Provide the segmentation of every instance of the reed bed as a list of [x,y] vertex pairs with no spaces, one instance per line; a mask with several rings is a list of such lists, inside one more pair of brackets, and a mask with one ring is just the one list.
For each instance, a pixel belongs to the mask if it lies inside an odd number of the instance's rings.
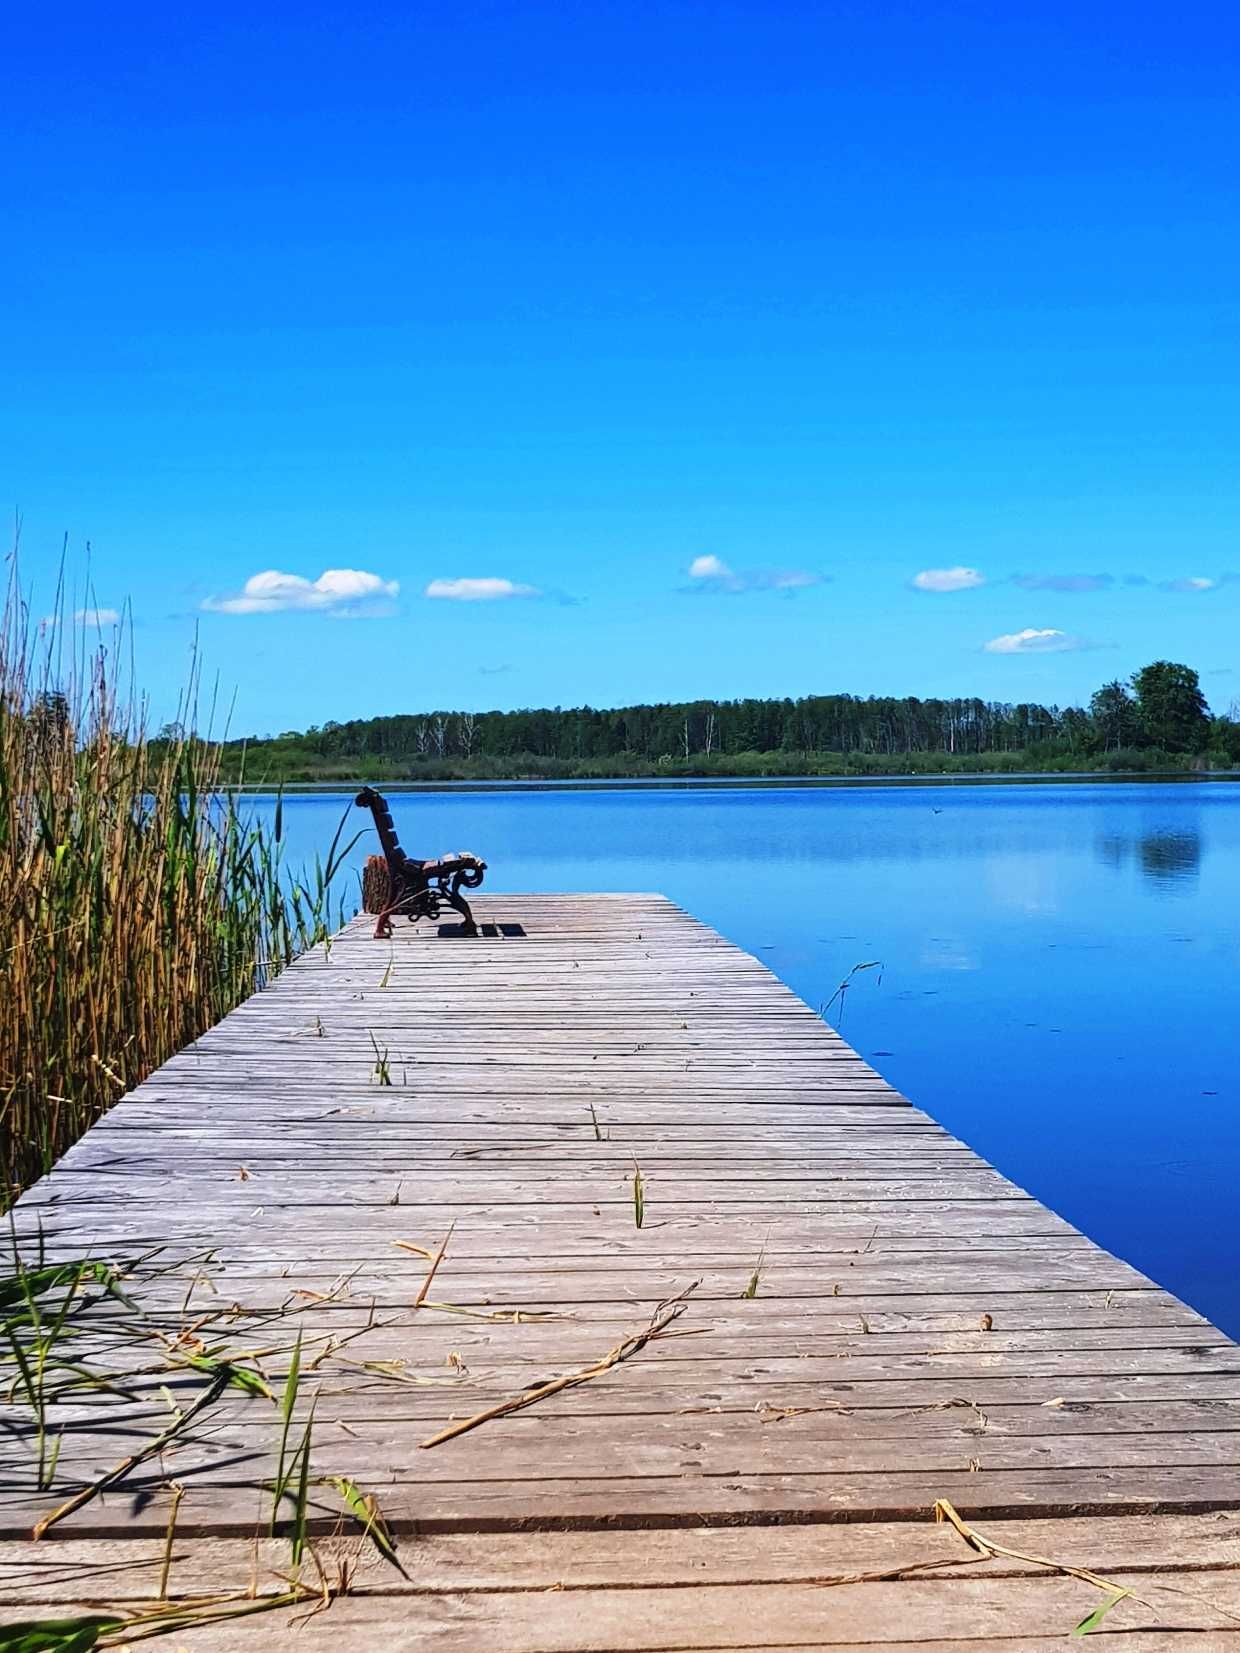
[[[271,827],[248,817],[218,787],[219,744],[189,732],[148,739],[144,705],[126,685],[122,634],[109,645],[58,615],[34,625],[13,577],[0,621],[0,990],[0,1209],[47,1169],[119,1096],[267,981],[304,949],[327,937],[345,916],[332,890],[341,864],[340,835],[308,876],[292,876],[283,864],[280,807]],[[189,730],[195,727],[197,683],[192,672],[182,711]]]

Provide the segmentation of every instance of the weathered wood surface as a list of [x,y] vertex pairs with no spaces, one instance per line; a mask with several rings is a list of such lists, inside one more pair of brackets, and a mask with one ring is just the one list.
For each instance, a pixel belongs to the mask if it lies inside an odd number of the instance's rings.
[[[0,1460],[0,1623],[107,1603],[131,1611],[154,1595],[174,1481],[181,1487],[169,1588],[174,1597],[275,1587],[288,1542],[264,1539],[279,1430],[272,1403],[228,1390],[195,1427],[32,1545],[32,1521],[152,1439],[205,1388],[203,1373],[169,1361],[191,1333],[281,1382],[298,1329],[306,1352],[299,1420],[315,1390],[314,1476],[347,1476],[377,1498],[399,1542],[407,1579],[340,1528],[340,1501],[322,1478],[311,1487],[312,1528],[324,1557],[351,1546],[356,1589],[298,1631],[299,1644],[517,1650],[1050,1646],[1103,1599],[1092,1585],[1018,1559],[983,1560],[930,1515],[938,1498],[1009,1547],[1102,1572],[1133,1590],[1103,1625],[1133,1649],[1240,1646],[1240,1350],[1205,1321],[1031,1199],[903,1099],[766,969],[658,896],[485,897],[479,920],[523,925],[526,935],[453,940],[424,925],[377,944],[365,919],[301,962],[122,1100],[16,1208],[16,1232],[27,1256],[149,1258],[132,1272],[143,1324],[112,1299],[75,1316],[72,1358],[115,1379],[63,1395],[48,1420],[61,1439],[53,1489],[36,1491],[30,1409],[9,1408]],[[684,1314],[661,1336],[597,1377],[430,1449],[420,1444],[447,1426],[561,1374],[593,1366],[689,1287]],[[177,1632],[191,1648],[281,1646],[287,1612]],[[452,1234],[426,1303],[415,1306],[431,1250]],[[635,1225],[635,1168],[644,1180],[644,1222]]]

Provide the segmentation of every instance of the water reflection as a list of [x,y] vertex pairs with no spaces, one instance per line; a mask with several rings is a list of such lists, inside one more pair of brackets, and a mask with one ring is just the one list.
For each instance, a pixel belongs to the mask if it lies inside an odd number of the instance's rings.
[[1138,834],[1105,834],[1096,840],[1097,857],[1110,867],[1119,868],[1134,860],[1147,879],[1161,883],[1176,883],[1195,879],[1199,872],[1202,858],[1202,837],[1196,829]]

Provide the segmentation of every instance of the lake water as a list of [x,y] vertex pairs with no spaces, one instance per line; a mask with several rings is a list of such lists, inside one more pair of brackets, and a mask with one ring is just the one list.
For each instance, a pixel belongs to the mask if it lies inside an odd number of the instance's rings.
[[[467,846],[490,862],[486,890],[660,890],[761,959],[815,1008],[824,1005],[857,962],[881,961],[882,969],[860,973],[832,1017],[852,1044],[898,1088],[1035,1196],[1232,1332],[1240,1335],[1240,1280],[1235,1259],[1235,1208],[1240,1156],[1240,785],[1226,783],[913,786],[459,791],[405,794],[392,801],[404,847],[423,856]],[[325,851],[350,794],[286,798],[285,830],[290,861]],[[377,846],[368,818],[354,811],[348,830],[369,829],[350,857],[354,868]]]

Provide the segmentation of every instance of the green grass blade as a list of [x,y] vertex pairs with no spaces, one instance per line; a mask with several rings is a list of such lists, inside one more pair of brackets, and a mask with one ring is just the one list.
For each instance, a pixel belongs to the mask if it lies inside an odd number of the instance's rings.
[[1080,1637],[1088,1634],[1098,1627],[1115,1606],[1131,1594],[1129,1590],[1120,1590],[1111,1595],[1101,1604],[1078,1623],[1071,1632],[1071,1637]]
[[292,1541],[292,1562],[294,1566],[300,1565],[305,1551],[308,1523],[308,1498],[310,1479],[310,1455],[316,1399],[312,1404],[299,1450],[299,1468]]
[[276,1398],[272,1390],[258,1372],[250,1368],[202,1355],[187,1357],[184,1363],[209,1375],[225,1377],[227,1386],[236,1388],[248,1395],[260,1397],[275,1402]]
[[0,1648],[5,1653],[87,1653],[98,1646],[98,1639],[101,1634],[122,1628],[127,1621],[116,1616],[89,1614],[65,1619],[47,1619],[15,1622],[0,1628]]
[[0,1277],[0,1311],[24,1302],[28,1303],[31,1296],[37,1297],[75,1279],[86,1265],[80,1261],[53,1265],[27,1270],[19,1265],[18,1272],[12,1276]]
[[394,1541],[374,1496],[363,1494],[355,1482],[347,1477],[329,1476],[328,1481],[337,1491],[348,1509],[383,1556],[404,1575],[408,1576],[397,1554]]
[[288,1438],[299,1386],[302,1337],[300,1330],[291,1355],[290,1366],[280,1404],[281,1418],[281,1431],[277,1471],[273,1495],[272,1526],[273,1533],[278,1519],[280,1505],[285,1494],[291,1469],[286,1473]]
[[39,1394],[33,1373],[28,1363],[26,1351],[13,1329],[15,1322],[5,1321],[4,1330],[22,1381],[22,1385],[26,1392],[27,1400],[32,1409],[39,1413]]

